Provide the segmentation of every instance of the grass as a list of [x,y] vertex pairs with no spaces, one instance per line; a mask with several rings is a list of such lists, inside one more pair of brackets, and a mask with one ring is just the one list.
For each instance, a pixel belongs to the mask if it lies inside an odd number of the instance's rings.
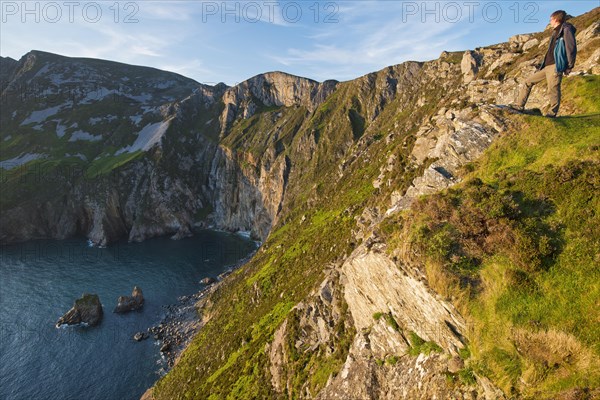
[[[516,128],[496,141],[463,177],[464,183],[444,192],[420,199],[411,211],[397,215],[384,223],[382,231],[389,245],[397,246],[408,241],[409,247],[421,255],[430,284],[456,304],[469,321],[469,354],[461,355],[469,360],[472,371],[461,371],[462,375],[476,373],[488,377],[508,395],[518,395],[528,398],[551,398],[572,387],[600,387],[600,314],[596,311],[600,302],[600,272],[598,268],[600,241],[600,200],[597,195],[600,185],[600,103],[592,96],[576,107],[588,114],[551,120],[533,116],[515,116]],[[584,98],[597,89],[598,77],[575,78],[565,89],[568,98]],[[422,340],[411,338],[412,348],[422,346]],[[461,382],[471,382],[471,378],[461,375]]]
[[85,173],[87,179],[96,178],[108,174],[114,170],[136,159],[144,154],[144,152],[140,150],[131,153],[127,152],[115,156],[109,155],[99,158],[91,162]]
[[[292,166],[286,191],[286,201],[282,206],[278,222],[261,248],[250,262],[230,276],[230,280],[211,296],[210,307],[202,312],[213,317],[186,350],[175,368],[155,385],[154,394],[156,399],[197,398],[225,398],[248,391],[240,397],[274,398],[265,348],[276,329],[287,320],[286,353],[289,357],[283,371],[287,383],[285,391],[293,398],[307,390],[314,394],[333,376],[341,370],[355,334],[353,325],[347,323],[347,309],[333,328],[332,342],[309,351],[304,348],[296,348],[296,342],[303,338],[297,311],[289,306],[304,300],[315,286],[323,280],[323,269],[349,255],[357,244],[351,233],[356,226],[356,218],[367,204],[381,202],[393,189],[375,190],[371,182],[380,174],[380,165],[387,160],[380,155],[393,152],[406,161],[414,143],[410,138],[418,122],[411,122],[412,109],[397,110],[403,103],[399,101],[392,102],[380,114],[376,123],[368,123],[367,111],[379,106],[373,86],[368,94],[356,84],[342,83],[336,92],[307,118],[303,107],[282,107],[275,110],[264,110],[248,119],[235,121],[223,144],[235,150],[234,157],[247,163],[244,168],[249,169],[264,163],[263,157],[273,153],[288,158]],[[365,117],[365,125],[353,127],[348,115],[351,108]],[[399,124],[407,129],[396,133],[392,141],[381,140]],[[406,188],[412,179],[406,178],[398,181],[393,188]],[[398,325],[389,314],[385,319],[392,327]],[[362,155],[354,160],[344,158],[357,153]],[[347,307],[343,301],[339,306],[343,310]],[[357,128],[363,133],[358,139]]]
[[[596,184],[598,123],[593,103],[573,100],[573,110],[587,113],[579,118],[564,117],[553,120],[530,116],[511,116],[519,129],[502,136],[466,174],[465,183],[452,190],[420,200],[413,210],[392,216],[379,229],[390,247],[401,254],[406,243],[424,264],[429,283],[454,302],[469,320],[467,367],[456,375],[461,382],[471,385],[476,374],[488,377],[507,393],[552,396],[564,388],[598,383],[593,361],[598,330],[592,324],[597,315],[575,311],[595,309],[598,278],[590,251],[598,235]],[[409,65],[394,67],[399,87],[407,88],[382,106],[375,89],[389,72],[370,74],[354,82],[345,82],[311,114],[301,107],[263,109],[247,120],[235,120],[224,142],[246,171],[258,167],[272,154],[288,157],[292,166],[278,222],[256,256],[215,291],[203,313],[212,317],[184,353],[176,367],[155,385],[154,395],[156,399],[202,398],[297,398],[308,392],[314,395],[325,382],[340,371],[355,333],[343,317],[335,329],[331,355],[323,345],[309,351],[304,340],[298,311],[291,306],[304,300],[323,279],[322,270],[341,261],[361,242],[353,238],[357,218],[365,207],[386,205],[393,191],[403,192],[420,172],[409,160],[417,127],[456,93],[425,90],[437,82],[404,80],[402,73]],[[272,389],[266,346],[285,320],[288,328],[284,343],[288,359],[283,368],[286,387],[280,395]],[[596,81],[576,77],[565,83],[565,105],[580,93],[593,92]],[[424,340],[414,333],[410,335],[412,356],[441,351],[439,345]],[[564,338],[579,355],[575,361],[561,359],[554,345]],[[546,346],[551,360],[535,352],[530,343]],[[371,184],[382,172],[387,183],[376,190]],[[374,321],[383,318],[394,327],[392,314],[374,313]],[[392,154],[397,161],[390,170],[381,171]],[[535,383],[535,390],[520,387],[523,378]],[[421,92],[426,93],[425,106],[415,107]],[[559,359],[557,369],[543,369],[544,364]],[[374,360],[379,366],[396,359]],[[457,54],[449,57],[458,63]]]
[[443,349],[433,341],[426,341],[420,337],[414,332],[410,330],[409,335],[409,340],[411,345],[407,353],[413,356],[417,356],[420,354],[430,355],[433,352],[442,353]]

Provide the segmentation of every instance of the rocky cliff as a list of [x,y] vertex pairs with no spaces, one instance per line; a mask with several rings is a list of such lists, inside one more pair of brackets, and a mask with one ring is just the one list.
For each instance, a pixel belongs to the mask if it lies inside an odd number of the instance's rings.
[[3,186],[11,194],[3,197],[0,238],[3,243],[40,238],[62,238],[82,234],[98,245],[105,245],[121,238],[136,241],[159,235],[172,234],[178,237],[188,236],[195,226],[251,231],[256,238],[265,239],[279,210],[289,171],[289,159],[269,153],[257,159],[233,146],[223,146],[222,141],[235,127],[247,122],[255,112],[271,107],[301,106],[311,111],[335,88],[335,82],[320,83],[280,73],[259,75],[233,88],[221,84],[210,87],[172,73],[100,60],[68,58],[33,50],[18,61],[3,58],[2,99]]
[[[574,76],[564,80],[563,118],[549,123],[540,116],[521,116],[500,105],[513,101],[519,83],[546,50],[548,32],[520,35],[498,45],[456,53],[443,53],[438,60],[393,66],[349,82],[336,83],[334,91],[314,108],[306,103],[261,111],[245,105],[240,113],[252,112],[251,120],[225,139],[246,151],[242,168],[255,167],[258,156],[290,159],[285,190],[277,219],[263,246],[246,266],[230,278],[198,308],[206,324],[171,372],[144,396],[148,398],[282,398],[352,399],[479,398],[585,398],[597,395],[597,349],[589,334],[591,320],[579,320],[587,329],[564,328],[575,321],[570,307],[536,296],[562,286],[552,277],[573,269],[570,246],[560,242],[564,227],[578,223],[563,214],[577,195],[564,185],[533,189],[554,179],[568,179],[588,197],[596,179],[592,169],[597,167],[598,102],[583,100],[598,88],[599,10],[595,10],[576,19],[580,56]],[[577,269],[595,276],[592,238]],[[538,87],[531,96],[530,107],[544,108],[543,89]],[[588,164],[558,155],[576,146]],[[574,359],[559,350],[559,336],[569,343]],[[535,307],[552,309],[553,319],[533,311]],[[574,229],[582,240],[592,223]]]
[[[172,74],[134,67],[87,60],[67,60],[35,51],[20,61],[7,88],[43,75],[48,85],[62,85],[71,77],[50,75],[49,60],[76,76],[80,70],[106,77],[100,87],[129,105],[115,109],[105,98],[92,100],[86,91],[56,106],[49,103],[2,111],[2,139],[10,151],[1,157],[10,195],[2,201],[2,241],[84,234],[100,245],[124,236],[134,241],[162,234],[188,235],[196,225],[247,230],[265,241],[254,257],[201,302],[203,326],[175,367],[146,394],[146,398],[320,398],[551,398],[582,393],[592,396],[600,379],[594,314],[583,312],[596,302],[597,254],[597,209],[598,129],[599,8],[574,19],[580,51],[575,75],[564,80],[563,118],[548,122],[541,117],[515,114],[502,105],[513,100],[520,82],[546,50],[548,32],[520,35],[498,45],[441,55],[438,60],[398,64],[347,82],[317,82],[280,73],[263,74],[231,88],[204,86]],[[27,184],[37,164],[52,172],[69,161],[79,167],[79,179],[54,178],[53,186]],[[529,106],[544,107],[543,87],[535,87]],[[118,91],[110,82],[121,82]]]

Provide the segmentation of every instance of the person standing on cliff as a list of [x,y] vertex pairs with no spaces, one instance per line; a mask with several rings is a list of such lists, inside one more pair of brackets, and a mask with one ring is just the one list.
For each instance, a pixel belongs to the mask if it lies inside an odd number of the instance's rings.
[[[563,74],[568,76],[575,65],[577,50],[575,35],[576,29],[572,24],[566,22],[567,13],[561,9],[551,14],[550,20],[550,24],[553,30],[548,49],[544,59],[539,67],[537,72],[527,78],[519,93],[518,98],[516,103],[512,104],[512,108],[523,111],[531,91],[534,85],[546,79],[547,85],[547,94],[549,98],[550,106],[545,116],[552,118],[556,117],[559,109],[561,97],[561,83]],[[558,72],[555,57],[555,49],[558,39],[562,37],[564,41],[567,59],[567,63],[566,70]]]

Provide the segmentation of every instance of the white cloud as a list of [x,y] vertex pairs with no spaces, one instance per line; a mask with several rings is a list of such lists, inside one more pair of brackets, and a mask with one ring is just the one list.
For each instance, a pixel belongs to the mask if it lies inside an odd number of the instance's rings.
[[339,15],[340,24],[320,25],[310,31],[305,37],[309,38],[308,42],[296,44],[279,53],[271,53],[268,57],[286,68],[309,71],[320,80],[329,79],[350,79],[365,73],[378,70],[386,66],[410,60],[423,61],[438,57],[441,51],[460,46],[470,29],[466,23],[436,23],[434,19],[422,23],[421,18],[405,19],[401,13],[401,2],[386,2],[367,1],[357,2],[341,3]]
[[203,61],[195,58],[191,60],[183,61],[179,63],[170,63],[160,64],[157,68],[168,71],[174,72],[182,75],[188,77],[193,77],[202,76],[206,79],[199,82],[207,84],[211,84],[218,83],[210,81],[214,75],[213,71],[205,67]]
[[162,21],[191,21],[195,8],[192,2],[186,2],[170,1],[167,3],[153,2],[147,1],[136,4],[140,4],[139,9],[140,13],[138,19],[142,21],[147,18]]

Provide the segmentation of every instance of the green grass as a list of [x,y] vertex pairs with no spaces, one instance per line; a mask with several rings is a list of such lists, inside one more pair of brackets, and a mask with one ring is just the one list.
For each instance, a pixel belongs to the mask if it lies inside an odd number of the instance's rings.
[[409,335],[409,340],[411,345],[408,352],[412,356],[417,356],[420,354],[430,355],[433,352],[442,353],[443,349],[433,341],[426,341],[420,337],[414,332],[410,330]]
[[393,329],[398,332],[400,332],[400,327],[395,319],[391,313],[392,312],[388,313],[387,313],[383,316],[385,316],[386,323]]
[[461,370],[457,372],[457,374],[461,382],[462,382],[467,385],[475,385],[476,381],[476,379],[474,371],[470,368],[465,368]]
[[[419,200],[411,211],[390,218],[381,230],[390,246],[408,239],[423,257],[429,282],[442,294],[453,299],[470,324],[469,353],[460,356],[468,359],[474,372],[489,378],[507,394],[535,398],[552,398],[562,391],[575,387],[600,387],[600,314],[597,310],[600,303],[600,272],[598,268],[600,241],[600,123],[598,99],[590,94],[596,91],[599,77],[578,77],[565,87],[566,98],[585,98],[579,107],[588,114],[550,120],[533,116],[514,116],[515,128],[499,138],[467,172],[463,183],[452,189]],[[423,346],[422,340],[411,337],[412,348]],[[472,381],[465,369],[459,379],[466,383]]]
[[[585,354],[597,338],[597,329],[591,325],[597,315],[575,311],[593,309],[597,289],[590,250],[598,236],[596,185],[598,120],[592,105],[574,102],[572,107],[589,115],[551,120],[530,116],[509,116],[519,128],[501,136],[479,161],[472,164],[462,186],[421,200],[413,211],[394,215],[379,228],[390,247],[408,241],[420,253],[431,285],[444,285],[438,292],[454,299],[474,330],[469,335],[468,367],[456,378],[471,385],[475,373],[489,377],[508,394],[518,392],[521,379],[527,379],[550,396],[569,386],[595,384],[597,375],[582,357],[569,364],[559,360],[556,372],[543,370],[544,359],[527,346],[529,353],[518,352],[519,345],[537,343],[551,349],[552,337],[568,338],[571,347]],[[268,152],[288,157],[292,166],[278,222],[256,256],[213,294],[204,313],[212,317],[182,356],[176,367],[156,384],[154,394],[157,399],[201,398],[275,398],[265,349],[278,327],[287,320],[286,353],[289,357],[283,372],[289,385],[282,396],[297,399],[306,388],[313,394],[341,369],[355,332],[343,317],[335,328],[334,355],[319,347],[311,351],[296,342],[303,336],[298,311],[290,307],[301,301],[323,280],[323,269],[343,260],[359,243],[353,237],[357,218],[365,207],[387,205],[392,191],[403,191],[423,169],[411,168],[410,154],[417,128],[456,93],[424,90],[437,82],[409,86],[399,78],[406,90],[379,110],[380,100],[370,82],[384,83],[385,73],[375,73],[355,82],[342,82],[334,94],[312,113],[301,107],[265,109],[247,120],[235,120],[224,142],[245,171],[259,166]],[[597,83],[577,77],[565,84],[565,104]],[[439,346],[412,334],[411,355],[441,351]],[[376,190],[371,185],[392,153],[398,161],[384,176],[391,183]],[[394,327],[392,314],[374,313],[374,320],[384,318]],[[424,107],[415,107],[421,91],[427,94]],[[350,109],[366,119],[364,124],[350,116]],[[377,107],[379,113],[375,121],[365,117]],[[449,84],[458,87],[460,73]],[[375,360],[383,366],[386,360]]]
[[94,160],[87,169],[85,174],[87,178],[96,178],[107,174],[131,161],[136,159],[144,154],[144,152],[140,150],[131,153],[127,152],[114,156],[108,155]]

